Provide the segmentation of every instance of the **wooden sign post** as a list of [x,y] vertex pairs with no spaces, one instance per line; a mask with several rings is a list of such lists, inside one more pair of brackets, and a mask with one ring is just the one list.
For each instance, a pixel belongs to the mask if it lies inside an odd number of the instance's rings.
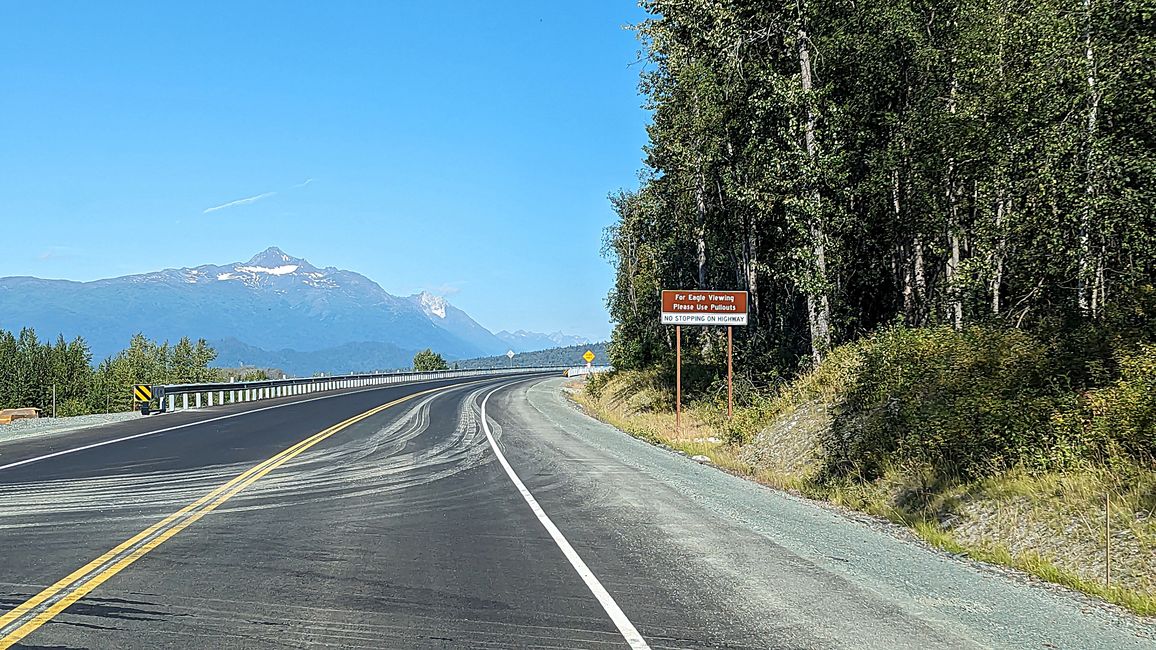
[[728,419],[733,415],[733,326],[746,326],[748,319],[748,295],[746,291],[678,290],[662,290],[661,324],[672,324],[676,326],[676,427],[681,429],[681,325],[727,326],[727,367]]
[[681,326],[676,325],[676,430],[681,430]]

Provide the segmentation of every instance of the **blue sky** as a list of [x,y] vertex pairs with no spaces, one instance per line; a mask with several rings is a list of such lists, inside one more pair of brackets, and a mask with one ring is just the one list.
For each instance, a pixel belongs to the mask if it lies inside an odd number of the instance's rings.
[[624,26],[646,16],[631,0],[576,2],[222,2],[218,3],[0,2],[0,221],[5,242],[0,274],[84,280],[183,266],[244,260],[272,244],[316,264],[360,271],[396,295],[425,290],[443,294],[490,329],[558,330],[604,339],[610,330],[604,302],[613,271],[599,255],[602,231],[613,219],[606,193],[637,184],[648,117],[637,93],[639,43]]

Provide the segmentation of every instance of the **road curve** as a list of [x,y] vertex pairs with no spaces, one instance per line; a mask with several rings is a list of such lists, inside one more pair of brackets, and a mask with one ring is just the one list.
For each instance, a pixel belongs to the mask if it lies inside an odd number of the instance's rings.
[[585,417],[564,402],[558,380],[538,377],[392,386],[307,401],[288,400],[251,413],[224,407],[100,428],[86,433],[0,444],[0,515],[0,648],[316,647],[407,648],[838,648],[944,647],[1153,648],[1152,626],[1065,593],[1014,580],[897,538],[884,530],[737,479],[633,439]]

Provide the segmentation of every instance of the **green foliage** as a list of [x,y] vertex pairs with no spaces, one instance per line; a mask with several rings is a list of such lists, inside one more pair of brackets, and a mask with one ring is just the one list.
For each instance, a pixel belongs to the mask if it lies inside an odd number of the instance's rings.
[[[757,2],[753,0],[649,0],[643,4],[653,17],[636,27],[648,59],[639,83],[653,113],[640,188],[610,196],[618,221],[606,231],[604,251],[617,272],[607,303],[615,323],[610,358],[620,370],[671,366],[674,333],[659,324],[659,289],[670,288],[748,289],[752,294],[750,326],[736,329],[737,371],[753,386],[777,383],[812,365],[810,351],[827,352],[823,319],[835,346],[898,322],[911,327],[978,324],[1024,329],[1046,342],[1057,336],[1078,346],[1081,329],[1095,345],[1085,354],[1059,354],[1075,366],[1061,374],[1078,385],[1086,372],[1112,379],[1115,320],[1130,318],[1141,341],[1153,341],[1152,308],[1136,306],[1151,299],[1156,260],[1156,102],[1156,39],[1152,39],[1153,14],[1146,0],[1065,4],[1046,0],[907,3]],[[716,368],[724,335],[720,328],[684,328],[683,349],[690,363]],[[713,391],[717,383],[692,381],[690,390]],[[1086,362],[1095,349],[1103,368]]]
[[1130,352],[1118,352],[1120,378],[1108,387],[1085,392],[1079,378],[1094,379],[1097,373],[1078,368],[1089,360],[1072,356],[1070,343],[1044,341],[1028,333],[1010,328],[970,327],[959,333],[947,327],[922,329],[897,327],[884,330],[859,345],[862,361],[854,379],[833,402],[836,415],[832,429],[824,441],[828,475],[872,480],[881,476],[889,466],[928,467],[938,476],[972,479],[1019,467],[1035,470],[1063,469],[1120,459],[1126,462],[1151,462],[1156,453],[1156,346],[1143,345]]
[[414,370],[420,372],[436,371],[448,369],[448,365],[443,357],[437,353],[428,348],[419,352],[414,356],[413,363]]
[[1143,460],[1150,464],[1156,463],[1156,344],[1142,344],[1129,351],[1118,353],[1117,360],[1120,370],[1120,378],[1108,387],[1090,392],[1087,397],[1088,409],[1085,426],[1091,429],[1092,438],[1110,441],[1113,447],[1111,456],[1119,455]]
[[133,337],[127,349],[103,361],[95,369],[91,365],[91,354],[86,343],[80,337],[68,343],[61,337],[53,344],[41,343],[33,330],[26,328],[17,336],[0,330],[0,408],[30,406],[40,408],[44,414],[51,414],[53,386],[56,390],[57,415],[61,417],[108,411],[126,411],[132,408],[131,387],[135,384],[203,383],[222,380],[220,371],[209,366],[217,354],[203,339],[194,343],[184,337],[174,346],[156,343],[139,334]]
[[86,344],[80,338],[68,343],[60,336],[54,344],[40,341],[33,330],[25,328],[16,336],[6,331],[0,331],[0,409],[27,406],[40,408],[46,416],[52,413],[53,386],[56,387],[57,415],[78,410],[78,405],[87,401],[92,385],[91,355]]
[[587,393],[595,399],[601,399],[603,392],[613,377],[613,373],[594,373],[586,377],[585,384],[585,389]]
[[238,381],[244,382],[261,381],[266,381],[282,375],[279,374],[273,375],[268,370],[255,368],[246,368],[243,372],[238,375]]

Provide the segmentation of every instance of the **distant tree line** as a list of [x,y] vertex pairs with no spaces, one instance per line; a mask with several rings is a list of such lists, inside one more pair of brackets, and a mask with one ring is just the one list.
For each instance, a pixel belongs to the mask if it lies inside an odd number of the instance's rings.
[[605,365],[609,362],[605,343],[597,343],[572,346],[568,346],[529,352],[518,353],[511,359],[504,355],[485,357],[456,362],[462,369],[487,368],[526,367],[579,366],[586,365],[582,355],[588,350],[594,352],[596,358],[593,363],[597,365]]
[[[1156,258],[1156,12],[1147,0],[945,0],[864,3],[805,0],[783,3],[748,0],[649,0],[642,3],[654,17],[636,26],[646,50],[641,86],[653,115],[640,189],[611,195],[619,221],[607,231],[606,250],[618,273],[607,303],[615,323],[610,357],[619,369],[669,363],[673,330],[659,325],[660,288],[746,289],[751,292],[749,328],[739,328],[741,361],[767,376],[782,376],[823,357],[834,345],[853,340],[884,325],[1020,328],[1042,334],[1111,326],[1150,338]],[[684,351],[716,362],[725,346],[721,328],[684,328]]]
[[193,342],[185,336],[174,345],[152,341],[141,334],[133,336],[127,348],[93,367],[90,349],[81,337],[67,342],[61,335],[55,343],[41,342],[33,329],[25,328],[18,335],[0,330],[0,408],[33,407],[42,409],[42,415],[51,415],[55,386],[57,415],[64,416],[131,410],[132,406],[131,387],[136,384],[198,383],[227,380],[222,370],[209,366],[217,354],[203,339]]

